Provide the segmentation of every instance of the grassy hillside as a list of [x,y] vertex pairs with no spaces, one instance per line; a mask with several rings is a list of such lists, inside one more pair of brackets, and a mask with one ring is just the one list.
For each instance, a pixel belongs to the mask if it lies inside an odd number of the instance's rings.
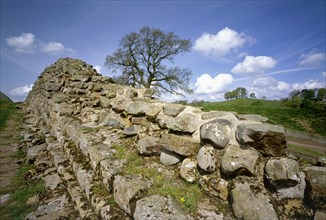
[[307,132],[314,133],[326,136],[326,112],[321,113],[317,113],[302,109],[298,109],[282,106],[282,103],[279,101],[261,100],[253,99],[237,99],[228,101],[220,102],[207,102],[198,105],[203,107],[205,111],[215,110],[228,111],[234,111],[240,114],[258,114],[269,118],[269,123],[276,124],[280,124],[287,128]]
[[0,130],[2,130],[3,129],[10,114],[14,111],[15,107],[15,103],[14,103],[6,96],[2,93],[0,91]]

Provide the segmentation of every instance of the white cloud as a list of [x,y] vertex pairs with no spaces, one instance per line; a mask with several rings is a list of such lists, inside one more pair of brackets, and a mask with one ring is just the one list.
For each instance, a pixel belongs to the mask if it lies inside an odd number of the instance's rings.
[[299,83],[293,84],[292,89],[293,87],[293,90],[311,89],[318,88],[323,88],[325,87],[324,83],[321,82],[317,80],[312,80],[312,79],[306,82],[301,84]]
[[26,85],[19,87],[13,89],[9,91],[9,95],[21,97],[27,96],[28,93],[32,90],[33,84],[29,84],[31,85]]
[[207,33],[203,33],[200,37],[196,39],[193,49],[194,49],[205,54],[206,55],[212,55],[215,57],[220,57],[226,55],[232,51],[236,51],[240,48],[244,46],[246,42],[252,42],[253,40],[248,36],[243,33],[239,33],[227,27],[225,27],[225,28],[219,31],[216,35]]
[[233,78],[231,74],[219,74],[217,75],[213,78],[209,75],[205,73],[206,74],[204,74],[197,78],[197,80],[195,84],[195,93],[198,94],[208,94],[221,92],[225,90],[228,85],[232,84],[233,80]]
[[95,65],[94,68],[98,73],[101,73],[101,66],[99,65]]
[[31,33],[23,33],[19,36],[16,36],[7,38],[6,40],[7,44],[15,49],[15,51],[22,53],[33,53],[36,51],[34,50],[39,50],[44,53],[51,54],[56,54],[66,52],[74,52],[74,50],[70,48],[66,48],[62,43],[53,41],[45,43],[40,40],[36,40],[35,35]]
[[23,33],[19,36],[16,36],[10,37],[6,39],[7,44],[15,49],[15,51],[22,53],[32,53],[34,52],[35,42],[35,35],[31,33]]
[[319,53],[315,51],[313,51],[307,54],[301,54],[300,59],[300,65],[307,66],[318,66],[323,64],[326,60],[326,53]]
[[235,66],[233,67],[231,71],[232,73],[247,74],[259,74],[263,73],[267,70],[273,68],[276,64],[277,62],[272,57],[262,56],[256,56],[258,57],[250,56],[246,56],[243,62],[239,63]]
[[256,97],[262,97],[264,96],[269,99],[279,99],[283,97],[287,97],[289,92],[292,90],[292,86],[289,84],[285,82],[276,80],[275,78],[271,77],[259,77],[254,80],[252,85],[249,89],[250,92],[254,92],[256,95]]
[[65,48],[63,44],[62,43],[54,42],[48,42],[50,43],[45,43],[41,44],[40,48],[42,52],[47,53],[57,53],[62,52]]

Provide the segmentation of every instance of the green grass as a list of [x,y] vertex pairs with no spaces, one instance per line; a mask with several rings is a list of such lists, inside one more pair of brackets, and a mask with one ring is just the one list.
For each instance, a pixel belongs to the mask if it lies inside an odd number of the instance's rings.
[[[5,206],[0,206],[0,214],[1,218],[6,219],[13,219],[17,220],[24,219],[29,212],[33,211],[36,207],[28,206],[26,203],[29,198],[36,194],[40,195],[44,195],[45,191],[44,183],[40,180],[36,181],[32,181],[25,178],[25,173],[33,167],[30,165],[25,165],[21,166],[12,182],[11,189],[5,189],[8,192],[13,191],[11,194],[11,198],[9,204]],[[2,191],[1,194],[4,194],[6,191]]]
[[311,149],[295,145],[291,144],[288,144],[288,146],[289,150],[304,154],[312,157],[317,158],[324,156],[326,155],[320,152],[315,151]]
[[[127,162],[121,171],[122,175],[137,174],[141,174],[145,178],[151,180],[152,184],[147,194],[157,194],[165,196],[170,196],[182,207],[190,213],[196,213],[198,203],[204,198],[204,191],[200,188],[198,184],[194,184],[188,183],[182,180],[178,176],[172,177],[165,177],[163,173],[158,172],[157,168],[150,167],[142,156],[138,155],[137,151],[126,148],[118,145],[114,145],[113,147],[116,151],[115,155],[116,159],[126,159]],[[153,157],[150,159],[155,161],[153,162],[160,163],[156,161],[158,158]]]
[[280,124],[287,128],[295,130],[318,134],[321,135],[326,136],[326,112],[319,113],[317,114],[303,109],[284,107],[280,101],[261,100],[253,99],[236,99],[228,101],[220,102],[207,102],[198,106],[205,108],[204,111],[218,110],[223,111],[234,111],[240,114],[258,114],[269,118],[269,123],[276,124]]
[[4,129],[6,124],[6,122],[11,114],[14,113],[16,104],[14,103],[3,100],[0,100],[0,131]]

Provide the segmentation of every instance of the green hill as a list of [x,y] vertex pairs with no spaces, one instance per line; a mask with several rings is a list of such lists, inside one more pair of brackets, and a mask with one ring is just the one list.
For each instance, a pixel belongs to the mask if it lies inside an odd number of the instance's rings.
[[9,102],[13,102],[10,98],[0,91],[0,101]]
[[318,134],[326,136],[326,112],[315,112],[303,109],[286,107],[281,104],[283,102],[277,101],[250,99],[244,98],[246,99],[238,99],[220,102],[208,102],[196,104],[194,105],[203,107],[205,111],[217,110],[226,111],[234,111],[240,114],[258,114],[269,118],[269,123],[276,124],[280,124],[287,128],[306,132]]
[[3,129],[10,114],[15,108],[15,104],[11,99],[1,92],[0,93],[0,130],[2,130]]

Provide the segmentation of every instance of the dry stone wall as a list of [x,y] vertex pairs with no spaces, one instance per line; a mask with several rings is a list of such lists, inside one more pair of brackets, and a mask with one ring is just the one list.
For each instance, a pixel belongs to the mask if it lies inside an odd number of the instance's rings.
[[[239,115],[233,112],[216,111],[212,112],[204,112],[200,109],[188,106],[166,103],[152,98],[153,92],[149,89],[137,89],[114,84],[111,79],[100,75],[89,65],[82,61],[64,57],[45,69],[36,82],[26,101],[26,115],[24,121],[26,129],[25,141],[28,145],[27,158],[30,163],[34,163],[38,170],[44,171],[41,176],[49,189],[55,190],[61,187],[66,190],[59,202],[63,207],[66,199],[72,202],[82,219],[243,219],[285,219],[298,217],[311,218],[315,215],[322,216],[326,210],[326,171],[325,167],[310,166],[302,168],[296,159],[287,158],[287,145],[284,127],[265,123],[268,118],[252,115]],[[183,206],[184,199],[160,193],[152,188],[159,186],[157,177],[149,173],[146,169],[159,173],[159,177],[177,183],[183,181],[199,185],[204,194],[198,205],[190,210]],[[27,220],[50,214],[45,212],[38,211],[30,214]],[[135,168],[136,161],[143,166],[143,171]],[[220,208],[217,204],[224,204],[224,208]]]

